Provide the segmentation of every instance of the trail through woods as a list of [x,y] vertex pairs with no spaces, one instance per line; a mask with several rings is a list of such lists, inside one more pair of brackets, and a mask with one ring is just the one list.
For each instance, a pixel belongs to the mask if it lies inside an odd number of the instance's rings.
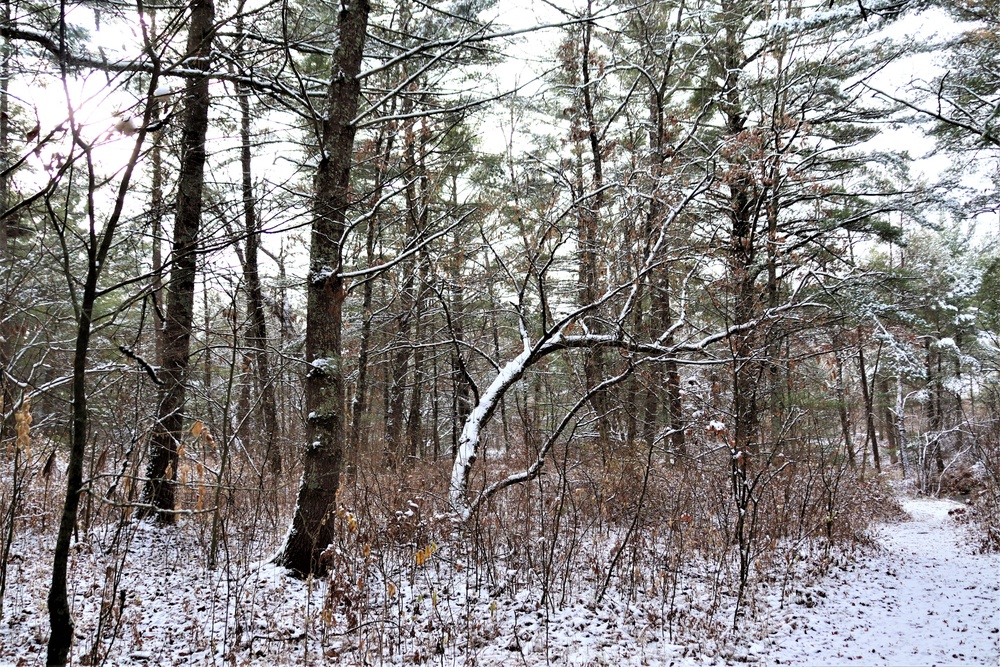
[[778,638],[769,663],[800,665],[885,665],[905,667],[965,664],[1000,665],[1000,554],[977,555],[963,527],[948,513],[962,506],[947,500],[907,499],[902,503],[911,520],[878,527],[879,554],[860,560],[853,570],[825,581],[826,597],[799,617],[794,630],[788,624]]

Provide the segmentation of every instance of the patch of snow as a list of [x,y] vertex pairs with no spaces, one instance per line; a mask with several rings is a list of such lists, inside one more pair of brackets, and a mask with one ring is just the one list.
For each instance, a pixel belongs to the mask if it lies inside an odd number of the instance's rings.
[[778,647],[769,655],[771,664],[814,665],[918,666],[967,664],[976,665],[1000,665],[1000,554],[980,555],[972,553],[971,541],[948,512],[962,506],[947,500],[912,499],[902,502],[913,521],[883,526],[879,529],[879,541],[884,553],[861,562],[857,568],[836,582],[827,599],[802,612],[795,631],[787,626],[776,630]]
[[310,362],[311,369],[323,375],[328,375],[332,372],[336,372],[338,365],[338,360],[334,358],[317,358]]
[[936,346],[938,349],[945,350],[951,350],[958,354],[959,348],[954,339],[950,337],[943,337],[937,341]]

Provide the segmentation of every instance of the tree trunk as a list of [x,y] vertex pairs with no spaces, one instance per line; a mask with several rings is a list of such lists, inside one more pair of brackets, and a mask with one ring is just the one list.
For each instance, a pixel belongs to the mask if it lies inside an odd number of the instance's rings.
[[[149,208],[151,243],[151,266],[152,272],[151,297],[154,308],[153,324],[154,328],[155,365],[159,367],[163,366],[165,343],[163,328],[165,319],[163,315],[163,257],[164,219],[165,209],[163,193],[163,161],[162,132],[156,132],[149,152],[151,168],[151,187]],[[150,9],[150,39],[157,39],[157,18],[155,9]],[[153,118],[160,114],[160,102],[154,99]]]
[[[68,570],[70,545],[76,526],[81,495],[84,491],[83,468],[89,429],[86,374],[95,305],[97,300],[99,280],[115,238],[117,226],[121,218],[132,177],[147,132],[142,128],[137,136],[130,158],[124,171],[112,212],[99,236],[95,222],[96,212],[88,207],[90,226],[86,242],[86,273],[79,302],[75,303],[77,328],[73,360],[70,448],[66,476],[66,493],[54,550],[51,582],[47,600],[50,626],[46,665],[63,667],[68,662],[74,634],[74,627],[68,595]],[[92,195],[97,188],[93,165],[88,154],[89,191]],[[143,128],[151,116],[148,108],[144,116]],[[76,281],[76,276],[66,275],[67,281]],[[77,135],[77,145],[84,144]],[[87,207],[94,205],[91,196]],[[64,257],[67,267],[70,258]],[[65,65],[62,74],[66,78]]]
[[905,405],[903,394],[902,380],[901,375],[897,375],[896,382],[895,425],[897,441],[899,448],[899,453],[902,469],[902,474],[905,479],[908,473],[908,458],[906,449],[907,445],[905,427]]
[[872,451],[873,463],[877,473],[881,474],[881,461],[877,436],[875,425],[875,412],[873,404],[872,389],[868,383],[865,358],[863,345],[859,345],[858,360],[860,379],[866,415],[867,439],[871,444]]
[[100,266],[91,261],[82,298],[77,325],[77,334],[73,361],[72,404],[72,423],[70,457],[67,473],[67,490],[54,553],[52,578],[48,599],[51,632],[47,649],[47,665],[66,665],[68,660],[73,638],[74,625],[67,596],[67,575],[70,541],[76,525],[80,496],[83,491],[83,465],[88,434],[86,371],[97,282]]
[[[416,347],[413,351],[413,385],[407,421],[407,438],[408,458],[414,459],[421,455],[423,426],[422,422],[423,386],[425,380],[424,357],[422,348]],[[425,287],[429,272],[428,259],[421,253],[418,261],[419,267],[419,283],[415,303],[415,340],[419,342],[423,339],[423,328],[424,324],[422,315],[426,299],[426,291]]]
[[[178,450],[183,428],[183,413],[186,396],[185,382],[188,368],[200,226],[203,201],[204,166],[206,160],[205,143],[210,102],[208,77],[188,79],[185,96],[186,110],[181,142],[182,151],[173,239],[173,262],[169,280],[164,331],[165,342],[161,375],[164,385],[160,392],[158,418],[152,434],[144,498],[146,506],[139,510],[139,517],[154,515],[160,524],[172,524],[174,520]],[[192,0],[187,52],[192,67],[208,70],[214,26],[214,5],[212,0]]]
[[[410,258],[402,264],[402,271],[405,276],[400,295],[402,303],[401,313],[398,318],[397,347],[392,356],[389,391],[389,409],[387,419],[384,459],[387,465],[392,466],[405,454],[404,429],[406,418],[406,382],[410,360],[415,355],[411,342],[411,329],[414,317],[418,317],[418,295],[423,289],[423,285],[417,285],[416,260]],[[417,158],[417,135],[413,122],[407,124],[405,134],[404,156],[407,172],[407,182],[404,192],[406,207],[406,241],[416,240],[425,224],[428,207],[423,158]],[[403,103],[403,114],[411,112],[413,107],[408,98]],[[415,387],[414,394],[419,396],[419,391]]]
[[403,265],[407,275],[401,291],[403,309],[397,320],[398,324],[396,346],[392,354],[389,372],[388,399],[388,406],[383,457],[384,464],[394,468],[403,452],[405,412],[406,378],[412,351],[410,336],[411,321],[414,309],[414,298],[413,294],[415,278],[412,263],[408,262]]
[[[730,163],[727,175],[728,192],[726,199],[730,224],[729,275],[732,302],[731,321],[738,326],[752,322],[758,312],[761,297],[756,284],[756,236],[761,200],[754,183],[750,166],[737,160]],[[758,393],[761,376],[761,363],[758,357],[758,333],[752,329],[735,334],[731,340],[733,361],[732,376],[733,395],[732,402],[734,448],[737,452],[754,453],[759,449]],[[726,140],[739,143],[746,126],[747,117],[742,107],[740,80],[744,64],[740,38],[742,23],[741,9],[723,1],[725,31],[720,59],[724,69],[724,77],[719,96],[721,109],[724,115]]]
[[162,149],[158,141],[150,148],[150,155],[152,170],[152,176],[150,204],[152,248],[152,278],[151,293],[155,311],[153,319],[156,366],[162,366],[164,361],[165,341],[163,329],[164,320],[162,306],[163,285],[162,280],[163,259],[162,254],[163,220],[164,207],[163,202],[163,180]]
[[[10,65],[12,51],[10,40],[4,39],[0,49],[0,262],[5,262],[9,260],[8,220],[5,215],[9,207],[9,200],[10,178],[7,172],[10,162],[10,114],[9,101]],[[3,17],[4,25],[10,25],[11,19],[11,5],[10,0],[5,0],[3,7]],[[0,377],[0,383],[4,379]]]
[[[592,159],[592,171],[589,197],[580,202],[578,229],[579,257],[578,280],[581,306],[593,303],[598,299],[598,255],[599,241],[598,234],[600,215],[604,200],[603,157],[600,135],[600,128],[595,117],[595,105],[590,67],[593,24],[585,22],[583,29],[580,67],[586,136]],[[591,405],[596,413],[601,452],[608,452],[611,433],[607,391],[601,390],[591,394]],[[584,352],[584,374],[588,393],[600,384],[604,376],[604,350],[596,348]],[[603,330],[596,318],[589,324],[591,331],[598,333]],[[580,173],[579,196],[583,199],[586,190]],[[582,173],[582,155],[577,164]],[[588,2],[588,14],[593,10]]]
[[340,270],[356,127],[351,122],[357,112],[361,87],[359,78],[370,5],[368,0],[355,0],[342,6],[338,19],[339,39],[334,53],[331,80],[326,99],[326,116],[321,123],[320,160],[314,180],[315,195],[310,254],[310,275],[307,283],[306,360],[311,366],[305,384],[305,404],[308,412],[303,472],[291,528],[276,562],[302,575],[319,573],[324,569],[319,557],[333,538],[334,521],[330,520],[334,509],[342,464],[345,433],[344,414],[344,379],[341,342],[343,305],[345,292]]
[[[10,161],[9,93],[11,48],[10,41],[5,39],[0,47],[0,274],[6,275],[6,264],[12,260],[9,249],[8,228],[9,222],[5,215],[9,207],[9,176],[6,172]],[[6,374],[11,361],[14,337],[6,318],[0,318],[0,406],[11,406],[13,397]],[[11,9],[9,0],[3,5],[3,19],[6,25],[10,25]],[[0,437],[4,434],[3,408],[0,408]]]
[[[358,452],[362,445],[367,445],[365,433],[370,424],[365,423],[368,415],[369,363],[373,314],[372,310],[374,291],[374,280],[364,280],[362,302],[362,321],[358,355],[357,378],[351,406],[351,424],[348,442],[347,470],[353,470]],[[377,202],[381,199],[387,176],[388,166],[394,142],[394,134],[388,131],[379,133],[374,152],[377,158],[378,169],[372,199]],[[379,210],[377,209],[369,216],[367,224],[365,248],[367,266],[375,266],[375,250],[379,221]]]
[[[278,431],[276,397],[267,349],[267,330],[262,287],[259,273],[258,252],[261,235],[260,225],[257,217],[252,178],[250,95],[250,89],[242,84],[237,87],[241,114],[241,145],[242,191],[246,239],[246,253],[244,267],[244,277],[246,285],[247,307],[250,323],[247,340],[256,385],[260,399],[261,418],[259,431],[264,443],[265,459],[275,474],[280,474],[282,467],[281,450],[277,441]],[[242,14],[240,16],[237,30],[242,33]]]
[[[9,206],[9,190],[10,184],[7,172],[10,160],[10,141],[9,94],[11,46],[9,40],[4,39],[0,49],[0,262],[6,262],[9,258],[8,221],[5,215]],[[9,26],[11,18],[11,9],[9,0],[4,3],[3,16],[4,24]],[[4,379],[0,377],[0,383]]]
[[841,348],[838,341],[834,341],[834,349],[836,369],[836,384],[838,407],[842,432],[849,464],[851,468],[855,468],[857,464],[852,440],[851,427],[848,412],[847,394],[844,379],[844,367]]
[[[453,239],[451,260],[449,263],[451,276],[449,301],[450,305],[451,334],[456,342],[452,349],[450,362],[453,402],[452,413],[451,455],[453,459],[457,455],[460,430],[471,413],[475,401],[472,388],[464,362],[461,345],[464,341],[465,295],[462,274],[464,259],[459,236],[460,232],[456,229]],[[457,198],[457,184],[453,178],[452,189],[453,206]]]
[[[680,385],[680,376],[677,361],[672,357],[664,363],[666,391],[666,400],[669,419],[671,449],[674,453],[682,456],[686,455],[686,447]],[[670,280],[668,270],[664,267],[659,273],[659,281],[655,295],[657,322],[663,332],[672,325],[670,307]],[[671,346],[675,343],[674,338],[671,334],[664,341],[664,345]]]
[[898,463],[899,450],[896,433],[895,420],[889,401],[889,389],[888,378],[883,376],[879,378],[879,393],[881,400],[882,423],[888,445],[890,459],[890,463],[894,465]]

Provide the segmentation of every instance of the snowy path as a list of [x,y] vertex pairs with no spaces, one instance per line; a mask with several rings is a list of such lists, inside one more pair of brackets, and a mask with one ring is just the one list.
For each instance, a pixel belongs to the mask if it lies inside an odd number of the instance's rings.
[[778,645],[770,653],[768,664],[813,665],[880,665],[903,667],[958,665],[1000,665],[1000,555],[974,555],[962,528],[947,512],[960,505],[943,500],[909,499],[902,504],[913,520],[881,527],[879,541],[885,551],[835,580],[827,580],[827,599],[801,614],[797,630],[787,628],[776,637]]

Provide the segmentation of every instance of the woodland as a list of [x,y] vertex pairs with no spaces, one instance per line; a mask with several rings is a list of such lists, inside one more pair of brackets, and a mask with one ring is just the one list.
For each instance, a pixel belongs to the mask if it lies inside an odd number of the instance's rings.
[[[1000,4],[995,0],[563,0],[515,3],[492,0],[135,0],[2,0],[0,60],[0,660],[20,664],[504,664],[669,664],[665,656],[740,659],[769,601],[806,603],[803,588],[872,548],[869,527],[900,514],[897,493],[961,499],[971,552],[1000,550],[1000,203]],[[637,655],[603,663],[597,646],[574,657],[561,641],[588,627],[597,618]]]

